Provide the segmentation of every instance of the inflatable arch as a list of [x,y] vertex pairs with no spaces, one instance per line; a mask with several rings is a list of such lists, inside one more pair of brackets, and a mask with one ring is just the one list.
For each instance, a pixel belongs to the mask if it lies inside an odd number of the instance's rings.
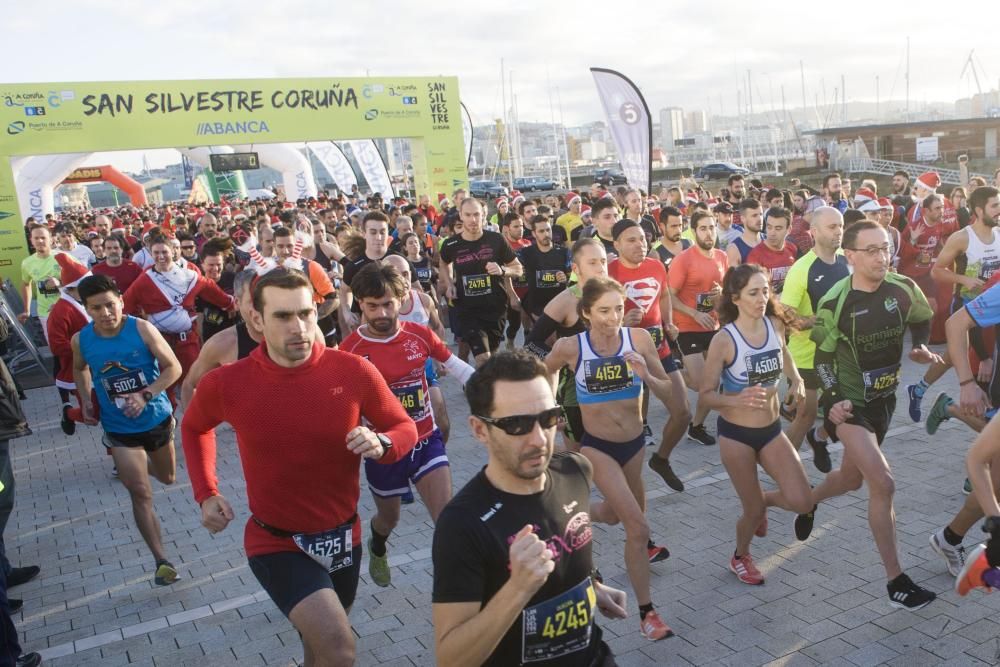
[[78,168],[69,174],[61,183],[68,183],[107,182],[117,187],[128,195],[130,201],[133,206],[144,206],[148,201],[144,187],[138,182],[124,174],[111,165]]

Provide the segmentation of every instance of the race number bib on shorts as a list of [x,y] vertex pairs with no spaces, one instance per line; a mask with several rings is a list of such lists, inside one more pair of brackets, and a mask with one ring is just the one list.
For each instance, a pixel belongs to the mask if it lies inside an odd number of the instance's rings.
[[697,293],[696,300],[696,310],[699,312],[711,312],[714,308],[714,304],[715,292]]
[[133,393],[141,391],[148,386],[144,373],[140,368],[135,370],[100,379],[109,397],[114,398],[121,395]]
[[550,269],[540,269],[536,271],[536,283],[539,288],[544,288],[546,289],[558,287],[560,284],[557,278],[558,271]]
[[596,606],[596,594],[589,577],[575,587],[548,600],[527,608],[522,613],[523,630],[522,649],[522,663],[555,659],[589,647],[593,624],[593,613]]
[[465,296],[482,296],[490,294],[492,289],[491,282],[491,276],[488,274],[477,274],[462,277],[463,283],[463,292]]
[[895,393],[898,384],[901,371],[901,364],[896,364],[891,366],[862,372],[862,377],[864,385],[866,402],[884,398]]
[[748,385],[752,386],[761,385],[774,385],[779,379],[783,369],[783,363],[780,349],[776,349],[747,355],[746,362]]
[[423,383],[418,381],[407,384],[394,385],[390,387],[392,391],[400,401],[401,405],[410,417],[416,421],[424,416],[426,409],[426,396],[424,390]]
[[297,547],[329,572],[333,572],[353,565],[352,521],[331,530],[308,534],[297,534],[293,536],[293,540]]
[[584,373],[587,391],[592,394],[608,393],[621,390],[630,386],[633,381],[631,369],[623,357],[617,356],[613,357],[602,357],[584,361]]

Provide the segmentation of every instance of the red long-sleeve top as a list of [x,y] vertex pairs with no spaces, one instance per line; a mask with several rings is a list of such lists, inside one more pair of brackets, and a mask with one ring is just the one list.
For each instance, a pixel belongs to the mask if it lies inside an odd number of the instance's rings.
[[[409,453],[417,439],[416,427],[375,367],[367,359],[316,344],[307,362],[289,369],[272,362],[263,342],[249,357],[213,370],[203,377],[182,421],[183,446],[195,499],[199,504],[218,492],[215,427],[223,421],[230,423],[236,433],[246,484],[250,512],[265,524],[286,531],[310,533],[336,528],[356,515],[360,492],[360,457],[346,449],[347,434],[362,423],[362,416],[372,430],[387,435],[394,443],[378,462],[393,463]],[[290,538],[276,537],[249,520],[245,529],[245,546],[248,556],[298,549]],[[352,536],[355,547],[361,541],[360,520],[355,518]]]

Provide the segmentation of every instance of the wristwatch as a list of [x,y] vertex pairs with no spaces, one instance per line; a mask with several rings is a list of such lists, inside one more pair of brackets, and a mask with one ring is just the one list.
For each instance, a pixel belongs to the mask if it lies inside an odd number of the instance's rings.
[[391,440],[387,435],[381,433],[377,433],[376,436],[382,446],[383,450],[383,455],[387,452],[392,448],[393,444]]
[[154,397],[153,393],[148,390],[144,390],[141,395],[144,400],[147,404],[151,402]]

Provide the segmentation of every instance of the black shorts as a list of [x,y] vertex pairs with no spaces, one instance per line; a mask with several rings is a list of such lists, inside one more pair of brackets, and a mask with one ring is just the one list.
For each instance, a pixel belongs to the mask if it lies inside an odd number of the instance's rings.
[[504,331],[505,323],[503,313],[498,314],[495,318],[484,317],[477,313],[471,313],[464,311],[459,307],[453,307],[455,314],[455,323],[458,328],[455,333],[468,345],[473,355],[478,356],[487,352],[497,352],[504,337]]
[[799,368],[798,371],[803,380],[804,387],[808,390],[818,390],[822,388],[822,385],[817,372],[813,369]]
[[715,335],[717,331],[701,331],[699,332],[680,332],[677,339],[677,343],[681,353],[684,356],[703,353],[707,351],[712,339]]
[[362,547],[359,543],[352,551],[352,565],[330,573],[321,565],[301,551],[295,552],[288,551],[257,555],[248,559],[249,566],[263,588],[286,617],[303,600],[316,591],[332,588],[346,611],[354,602],[359,581],[362,555]]
[[737,425],[726,420],[720,415],[717,421],[717,435],[749,446],[758,453],[783,432],[780,419],[767,426],[761,427],[749,427]]
[[161,423],[148,431],[137,433],[122,434],[105,432],[103,438],[103,445],[108,448],[118,447],[127,448],[142,448],[147,452],[155,452],[173,441],[174,430],[176,423],[171,414]]
[[[878,445],[882,444],[884,440],[894,413],[896,402],[896,397],[892,395],[884,399],[877,400],[860,407],[854,404],[852,416],[843,423],[860,426],[875,434]],[[836,434],[836,427],[828,418],[824,418],[824,428],[834,442],[839,441],[839,437]]]

